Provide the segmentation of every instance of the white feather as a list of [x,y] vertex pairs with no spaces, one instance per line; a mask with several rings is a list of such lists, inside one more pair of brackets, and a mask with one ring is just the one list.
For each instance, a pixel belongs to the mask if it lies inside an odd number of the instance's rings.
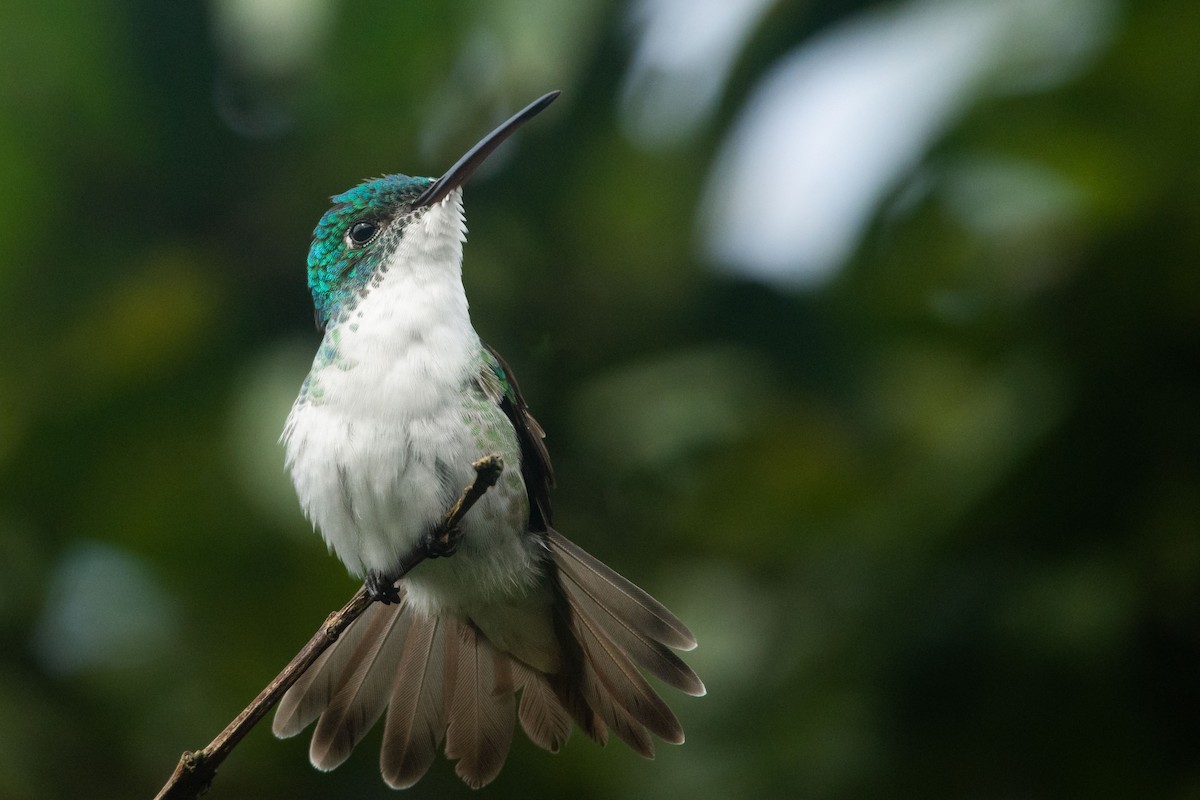
[[479,368],[481,343],[471,324],[461,277],[462,243],[466,234],[459,190],[409,224],[376,283],[348,316],[329,328],[309,379],[310,391],[297,399],[284,430],[288,465],[304,511],[351,573],[394,570],[400,558],[436,523],[473,476],[472,462],[489,452],[498,451],[506,463],[506,475],[466,516],[463,545],[456,557],[424,563],[407,579],[409,601],[422,613],[487,605],[498,597],[521,597],[536,585],[543,572],[536,543],[513,520],[527,518],[527,499],[519,471],[519,446],[513,429],[497,407],[481,422],[499,434],[492,442],[481,442],[469,421],[481,412],[466,388]]

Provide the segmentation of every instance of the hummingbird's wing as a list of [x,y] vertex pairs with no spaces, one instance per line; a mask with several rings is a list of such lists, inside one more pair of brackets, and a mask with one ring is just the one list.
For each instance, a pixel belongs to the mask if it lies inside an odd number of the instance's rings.
[[541,532],[549,530],[552,524],[550,493],[554,485],[553,471],[548,451],[544,442],[545,433],[528,409],[511,369],[496,350],[485,343],[485,361],[480,383],[499,405],[511,422],[516,432],[521,450],[521,469],[530,502],[530,530]]

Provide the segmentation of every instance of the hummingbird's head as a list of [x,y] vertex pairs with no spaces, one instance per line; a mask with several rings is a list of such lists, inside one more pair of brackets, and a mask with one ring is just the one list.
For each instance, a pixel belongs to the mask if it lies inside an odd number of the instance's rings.
[[480,164],[515,130],[551,103],[560,93],[555,91],[542,96],[487,135],[437,180],[396,174],[366,181],[332,199],[333,205],[322,217],[315,230],[308,258],[308,283],[313,295],[317,326],[323,328],[349,311],[387,265],[409,226],[463,185]]
[[321,218],[314,232],[308,256],[308,283],[312,293],[318,327],[323,328],[333,319],[350,308],[368,287],[400,240],[406,227],[430,206],[415,206],[414,201],[435,181],[430,178],[416,178],[398,174],[365,181],[357,186],[331,198],[333,205]]

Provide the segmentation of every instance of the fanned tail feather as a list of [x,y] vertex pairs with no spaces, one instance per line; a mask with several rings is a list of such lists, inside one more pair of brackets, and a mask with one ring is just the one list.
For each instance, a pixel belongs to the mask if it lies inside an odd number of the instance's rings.
[[316,719],[325,709],[340,683],[343,675],[373,619],[386,608],[378,604],[372,604],[342,635],[340,639],[328,648],[284,695],[277,709],[272,726],[273,733],[280,738],[288,738],[299,733]]
[[411,626],[396,673],[395,683],[386,720],[381,755],[381,769],[385,782],[394,789],[407,788],[415,784],[428,770],[435,758],[446,727],[445,694],[445,627],[437,617],[416,616]]
[[554,530],[549,530],[547,541],[556,566],[579,586],[586,588],[587,593],[604,604],[608,614],[641,631],[645,636],[670,647],[686,651],[695,648],[697,643],[693,634],[677,617],[651,596]]
[[557,753],[569,738],[572,727],[572,717],[559,701],[545,676],[517,661],[511,661],[517,688],[521,691],[518,717],[523,730],[533,743],[552,753]]
[[[666,741],[677,744],[683,741],[682,729],[676,717],[640,674],[627,657],[600,628],[595,619],[582,614],[574,596],[568,593],[568,601],[573,615],[574,629],[587,657],[586,662],[590,671],[585,681],[585,694],[591,703],[593,697],[601,697],[601,707],[592,704],[615,732],[620,733],[618,725],[603,712],[614,701],[634,719]],[[645,737],[639,734],[636,741],[640,744]],[[624,722],[618,714],[615,722]],[[600,687],[606,689],[605,693],[598,692]],[[640,748],[628,742],[641,752]]]
[[666,683],[690,695],[701,696],[707,692],[702,682],[691,668],[664,644],[651,638],[628,620],[619,616],[586,586],[578,581],[571,573],[564,570],[560,572],[560,580],[567,598],[578,615],[585,619],[593,620],[630,659]]
[[654,745],[649,733],[644,725],[633,717],[618,701],[605,686],[590,663],[585,662],[580,679],[580,688],[582,696],[593,710],[601,723],[602,739],[597,740],[605,744],[609,730],[641,756],[650,759],[654,758]]
[[[479,788],[493,780],[499,772],[510,748],[515,720],[515,703],[511,691],[502,695],[497,693],[496,650],[468,623],[458,623],[457,662],[453,672],[445,751],[447,758],[457,759],[456,772],[471,788]],[[511,671],[507,671],[510,691],[512,686]],[[447,636],[453,636],[456,632],[449,628]]]
[[293,736],[319,717],[310,748],[310,759],[322,770],[339,766],[386,710],[381,760],[382,778],[393,788],[410,788],[428,771],[444,738],[445,755],[456,762],[456,773],[474,789],[493,781],[507,757],[517,720],[532,743],[555,753],[568,741],[574,721],[589,737],[604,745],[610,731],[642,756],[654,757],[653,734],[673,744],[684,741],[679,720],[641,674],[640,668],[690,695],[704,695],[704,684],[672,649],[692,649],[696,643],[691,631],[661,603],[550,528],[542,537],[550,557],[546,563],[558,597],[555,626],[562,668],[549,675],[496,648],[472,621],[449,612],[430,617],[406,604],[371,606],[283,697],[272,728],[279,737]]
[[386,708],[395,680],[395,666],[399,660],[413,616],[411,609],[403,602],[383,608],[375,614],[354,653],[342,679],[315,729],[310,746],[310,759],[317,768],[328,771],[334,769],[346,760],[355,747],[374,725]]

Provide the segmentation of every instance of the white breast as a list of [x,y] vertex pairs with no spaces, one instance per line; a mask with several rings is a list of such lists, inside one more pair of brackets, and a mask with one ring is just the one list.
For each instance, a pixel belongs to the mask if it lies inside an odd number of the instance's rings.
[[[469,416],[481,412],[465,390],[479,368],[481,344],[470,322],[460,269],[463,228],[460,194],[456,192],[409,227],[380,281],[346,318],[327,331],[307,385],[291,411],[284,432],[288,465],[304,511],[352,574],[391,571],[425,532],[435,525],[473,475],[471,463],[486,454]],[[522,529],[528,513],[515,434],[498,408],[482,424],[496,424],[507,473],[467,516],[463,549],[453,558],[423,564],[409,579],[409,597],[433,607],[466,606],[529,586],[539,574],[536,549]]]

